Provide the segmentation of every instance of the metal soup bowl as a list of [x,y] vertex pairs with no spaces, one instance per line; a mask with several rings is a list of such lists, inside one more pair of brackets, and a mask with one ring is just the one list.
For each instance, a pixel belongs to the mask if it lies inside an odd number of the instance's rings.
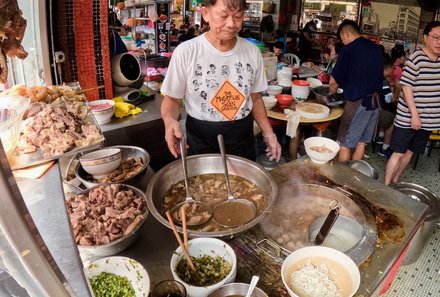
[[[266,207],[261,213],[256,215],[251,221],[243,225],[225,230],[219,231],[204,232],[193,230],[188,230],[188,234],[192,237],[217,237],[230,236],[247,230],[259,223],[271,210],[278,196],[278,187],[274,179],[268,171],[258,164],[245,158],[231,155],[227,155],[227,163],[229,174],[242,177],[254,183],[263,193],[265,201]],[[167,219],[163,217],[162,210],[163,201],[165,194],[172,185],[184,179],[181,160],[177,160],[164,167],[153,176],[148,185],[146,194],[148,207],[153,216],[161,223],[167,227],[171,228]],[[205,174],[224,174],[224,171],[220,154],[205,154],[190,156],[187,159],[188,175],[190,177]],[[182,228],[176,225],[178,232],[182,233]]]

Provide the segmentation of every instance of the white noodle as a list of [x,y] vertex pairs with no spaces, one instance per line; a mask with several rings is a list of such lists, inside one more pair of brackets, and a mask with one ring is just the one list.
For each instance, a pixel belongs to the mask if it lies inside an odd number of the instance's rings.
[[291,287],[296,294],[302,297],[343,297],[341,291],[339,290],[331,279],[327,266],[324,263],[316,266],[309,263],[302,266],[299,270],[292,273],[291,276]]

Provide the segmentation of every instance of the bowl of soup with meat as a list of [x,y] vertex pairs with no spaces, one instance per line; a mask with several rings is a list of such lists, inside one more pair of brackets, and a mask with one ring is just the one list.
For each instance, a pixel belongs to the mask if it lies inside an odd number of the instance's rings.
[[[247,199],[254,203],[257,209],[256,215],[251,221],[236,227],[227,227],[221,226],[212,218],[205,223],[194,226],[189,226],[188,234],[193,237],[215,237],[229,236],[246,230],[258,224],[272,208],[278,195],[278,187],[272,176],[260,165],[252,161],[237,156],[227,155],[227,161],[232,193],[237,198]],[[220,154],[191,155],[187,159],[187,166],[189,181],[189,191],[194,199],[207,203],[213,208],[217,205],[227,200],[226,182]],[[152,178],[148,184],[147,191],[147,203],[152,215],[165,226],[170,227],[165,215],[165,211],[172,210],[174,206],[185,200],[185,190],[182,163],[179,159],[160,169]],[[182,228],[177,225],[177,231],[182,232]],[[197,219],[194,214],[194,218],[190,217],[189,220]],[[233,213],[230,215],[242,215]]]
[[331,139],[323,137],[311,137],[304,140],[304,145],[306,153],[314,163],[323,164],[333,159],[337,154],[340,148],[338,143]]

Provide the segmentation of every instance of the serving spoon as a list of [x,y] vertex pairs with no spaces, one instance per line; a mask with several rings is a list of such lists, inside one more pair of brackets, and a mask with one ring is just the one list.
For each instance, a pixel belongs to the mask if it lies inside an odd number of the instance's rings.
[[[173,218],[177,223],[182,224],[182,219],[180,216],[180,209],[183,207],[193,208],[186,211],[186,225],[191,226],[195,226],[200,225],[206,222],[211,218],[212,214],[212,209],[208,204],[201,201],[194,200],[191,196],[189,189],[189,183],[187,169],[186,153],[185,144],[185,140],[183,136],[180,141],[180,151],[183,168],[184,175],[185,193],[185,201],[178,204],[171,208],[170,212],[173,216]],[[194,216],[200,216],[200,219],[194,221]]]
[[246,295],[244,296],[247,297],[251,297],[254,290],[259,280],[259,276],[254,275],[251,280],[251,282],[248,290]]
[[250,221],[255,217],[256,213],[256,207],[254,203],[249,200],[242,198],[235,198],[232,193],[230,183],[226,159],[226,155],[225,150],[223,136],[219,133],[218,140],[222,161],[226,182],[227,188],[227,192],[228,196],[226,201],[216,205],[213,210],[213,219],[219,224],[226,227],[236,227],[244,224]]

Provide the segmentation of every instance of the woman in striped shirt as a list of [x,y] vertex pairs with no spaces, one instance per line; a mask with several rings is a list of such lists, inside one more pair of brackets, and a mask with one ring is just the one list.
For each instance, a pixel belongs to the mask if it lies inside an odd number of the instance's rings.
[[423,153],[431,131],[440,128],[440,21],[433,21],[428,23],[423,32],[424,38],[425,46],[414,51],[406,62],[401,79],[402,91],[398,103],[397,112],[394,124],[394,128],[390,146],[394,152],[388,161],[386,168],[385,183],[387,185],[398,182],[401,175],[409,163],[413,154]]

